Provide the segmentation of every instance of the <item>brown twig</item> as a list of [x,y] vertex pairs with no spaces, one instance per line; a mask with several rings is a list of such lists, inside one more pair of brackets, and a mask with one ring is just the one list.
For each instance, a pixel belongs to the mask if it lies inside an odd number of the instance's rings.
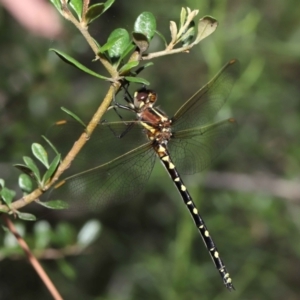
[[63,300],[63,299],[50,279],[44,270],[41,265],[32,253],[30,249],[24,239],[20,236],[15,227],[13,223],[8,217],[5,213],[2,217],[11,233],[14,235],[18,242],[20,246],[23,250],[25,254],[26,254],[29,261],[38,274],[41,279],[46,286],[51,295],[52,295],[53,299],[58,300]]

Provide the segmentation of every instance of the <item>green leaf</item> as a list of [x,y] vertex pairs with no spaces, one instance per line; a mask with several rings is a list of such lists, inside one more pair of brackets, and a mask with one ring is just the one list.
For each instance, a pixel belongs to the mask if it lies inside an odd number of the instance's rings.
[[127,81],[136,83],[140,83],[144,85],[148,85],[150,84],[146,79],[138,77],[124,76],[126,77],[124,77]]
[[49,245],[51,238],[51,228],[50,224],[46,221],[44,221],[43,220],[35,223],[33,228],[34,232],[35,242],[35,248],[40,249],[44,249],[49,246]]
[[63,222],[59,222],[59,223],[56,227],[55,233],[54,231],[53,234],[53,242],[59,246],[64,247],[70,244],[73,244],[76,240],[76,233],[75,228],[68,223]]
[[[110,35],[107,43],[110,43],[110,47],[108,49],[108,54],[110,58],[114,59],[118,59],[128,47],[128,45],[130,42],[130,38],[128,33],[127,30],[126,30],[122,28],[118,28],[113,31]],[[109,42],[114,41],[111,43]]]
[[89,8],[85,17],[86,17],[87,24],[89,24],[99,17],[101,15],[113,4],[115,0],[110,0],[104,3],[98,3],[91,6]]
[[121,56],[120,57],[120,61],[130,53],[135,47],[135,45],[131,42],[130,42],[127,47],[123,52]]
[[90,220],[86,222],[79,232],[77,238],[77,243],[81,245],[82,246],[86,247],[88,246],[96,240],[100,234],[101,229],[101,225],[99,221],[94,219],[95,220]]
[[66,54],[61,51],[54,49],[49,49],[49,51],[54,51],[62,60],[71,65],[88,74],[104,80],[109,80],[109,78],[101,75],[91,70],[86,67],[70,56]]
[[21,212],[20,211],[16,211],[17,214],[20,219],[27,221],[36,221],[36,217],[33,214]]
[[62,14],[62,10],[61,7],[62,9],[61,5],[61,1],[59,0],[50,0],[50,1],[61,14]]
[[60,154],[56,155],[56,156],[51,163],[49,168],[44,175],[43,178],[42,183],[43,181],[43,186],[45,183],[46,185],[48,181],[52,176],[56,170],[60,162],[61,155]]
[[48,156],[46,151],[43,146],[37,143],[33,143],[32,146],[32,152],[35,157],[47,168],[49,168]]
[[181,41],[183,46],[185,46],[190,45],[194,37],[196,29],[195,31],[195,23],[193,20],[189,25],[187,30],[181,37]]
[[187,16],[187,13],[185,8],[183,7],[182,7],[180,15],[180,28],[184,26]]
[[103,53],[111,48],[120,38],[120,36],[115,36],[117,37],[109,38],[108,40],[104,45],[99,48],[99,53]]
[[156,29],[156,21],[154,15],[150,12],[143,12],[143,13],[139,15],[135,22],[134,27],[134,32],[143,33],[147,38],[149,42],[153,37]]
[[44,136],[42,134],[42,137],[52,149],[55,153],[57,156],[59,153],[55,146],[51,143],[49,139],[48,139]]
[[1,189],[5,187],[5,182],[1,177],[0,180],[0,192],[1,190]]
[[[100,44],[93,38],[92,39],[93,41],[97,47],[98,48],[100,48]],[[99,59],[98,58],[95,58],[91,61],[95,61]]]
[[170,21],[170,28],[172,43],[175,43],[177,39],[178,30],[177,27],[176,23],[174,21]]
[[218,24],[217,20],[209,16],[206,16],[199,20],[198,27],[198,31],[197,36],[193,44],[197,44],[198,43],[205,38],[211,34],[215,31],[218,25]]
[[116,1],[114,0],[109,0],[104,3],[105,7],[104,13],[109,7],[110,9],[111,5]]
[[91,6],[89,8],[87,12],[86,17],[87,24],[89,24],[101,15],[113,4],[114,0],[110,0],[105,3],[98,3]]
[[60,274],[62,274],[68,279],[72,281],[74,281],[75,280],[77,276],[77,272],[75,268],[65,259],[59,259],[55,261],[59,269]]
[[69,208],[69,204],[66,202],[59,200],[53,200],[45,202],[40,201],[36,201],[36,203],[44,207],[51,209],[59,210],[63,209],[67,209]]
[[155,31],[155,32],[163,41],[165,45],[166,46],[167,46],[167,42],[165,38],[162,33],[158,32],[160,31]]
[[0,193],[0,195],[3,201],[4,201],[9,207],[12,202],[12,201],[16,194],[14,191],[9,189],[5,187],[3,187]]
[[61,110],[68,114],[70,116],[75,120],[79,122],[82,126],[83,125],[84,128],[86,128],[86,124],[81,120],[79,116],[78,116],[74,113],[67,109],[63,107],[61,107]]
[[32,170],[27,166],[20,164],[14,164],[13,166],[15,167],[21,171],[26,174],[31,178],[36,179]]
[[35,163],[30,157],[24,156],[23,159],[26,165],[30,168],[33,173],[34,177],[37,181],[39,184],[41,180],[40,179],[40,173],[38,168]]
[[138,74],[144,70],[146,68],[150,66],[154,65],[153,62],[149,62],[144,65],[140,67],[134,72],[132,73],[137,74]]
[[27,174],[20,174],[18,182],[19,186],[23,192],[28,193],[30,193],[32,190],[32,182],[30,178]]
[[139,61],[133,61],[131,62],[130,62],[126,64],[123,66],[122,67],[119,71],[120,74],[125,73],[129,71],[133,68],[137,66],[139,63]]
[[145,52],[148,48],[149,46],[149,42],[147,36],[142,33],[136,32],[132,32],[132,36],[133,40],[136,45],[140,50],[140,54],[141,53]]
[[83,1],[81,0],[70,0],[69,2],[69,6],[70,5],[77,15],[79,20],[81,21],[82,17]]

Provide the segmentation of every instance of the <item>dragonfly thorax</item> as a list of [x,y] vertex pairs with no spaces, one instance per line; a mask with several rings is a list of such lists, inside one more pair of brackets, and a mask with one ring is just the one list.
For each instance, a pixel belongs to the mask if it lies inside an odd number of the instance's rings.
[[170,140],[171,136],[171,121],[165,113],[158,109],[153,107],[153,106],[157,99],[157,95],[154,91],[147,89],[145,87],[135,92],[133,105],[134,104],[137,117],[141,124],[145,128],[148,138],[152,141],[154,141],[159,143]]

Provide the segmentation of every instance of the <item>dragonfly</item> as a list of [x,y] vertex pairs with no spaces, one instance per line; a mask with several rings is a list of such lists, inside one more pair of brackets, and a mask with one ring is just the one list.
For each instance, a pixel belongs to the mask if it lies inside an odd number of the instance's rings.
[[[82,170],[63,179],[52,188],[49,198],[54,199],[60,199],[68,202],[71,208],[96,210],[106,204],[120,201],[137,197],[147,182],[157,159],[161,162],[174,184],[191,216],[212,260],[222,279],[224,284],[230,291],[234,289],[231,278],[227,269],[204,221],[180,174],[193,174],[201,171],[211,164],[236,135],[237,123],[235,119],[231,118],[211,124],[209,123],[226,101],[230,93],[238,74],[239,64],[237,60],[231,59],[221,70],[217,75],[199,90],[180,107],[172,118],[168,117],[161,109],[155,106],[157,99],[156,92],[144,87],[135,92],[134,96],[126,99],[126,105],[116,104],[117,108],[132,111],[136,117],[134,121],[104,122],[99,124],[86,144],[78,158],[77,167]],[[82,128],[79,123],[66,121],[58,123],[63,131],[75,133],[74,126],[78,126],[82,133]],[[115,149],[122,149],[123,153],[118,154],[115,158],[108,160],[109,145]]]

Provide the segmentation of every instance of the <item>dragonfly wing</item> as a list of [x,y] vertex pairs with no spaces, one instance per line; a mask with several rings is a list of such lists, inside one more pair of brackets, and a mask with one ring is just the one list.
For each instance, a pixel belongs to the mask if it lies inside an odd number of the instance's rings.
[[172,138],[168,144],[168,148],[170,152],[172,159],[181,174],[193,174],[201,171],[210,165],[215,158],[219,155],[230,142],[236,134],[237,128],[237,122],[232,118],[210,125],[197,128],[180,131],[173,134]]
[[85,171],[66,178],[53,187],[47,199],[56,200],[62,200],[68,202],[71,210],[94,210],[102,207],[103,205],[120,201],[135,197],[141,192],[151,173],[155,161],[156,155],[152,148],[151,144],[147,143],[105,164]]
[[174,132],[190,128],[199,127],[209,123],[225,102],[229,95],[239,72],[239,64],[237,60],[231,60],[225,65],[217,75],[197,92],[177,111],[172,119]]
[[[105,163],[143,144],[147,141],[146,137],[141,128],[138,122],[133,121],[131,122],[117,122],[98,124],[90,138],[78,154],[73,162],[68,174],[91,168]],[[63,157],[69,152],[75,142],[86,129],[78,122],[72,121],[64,121],[62,122],[58,122],[48,130],[47,138],[54,144]]]

